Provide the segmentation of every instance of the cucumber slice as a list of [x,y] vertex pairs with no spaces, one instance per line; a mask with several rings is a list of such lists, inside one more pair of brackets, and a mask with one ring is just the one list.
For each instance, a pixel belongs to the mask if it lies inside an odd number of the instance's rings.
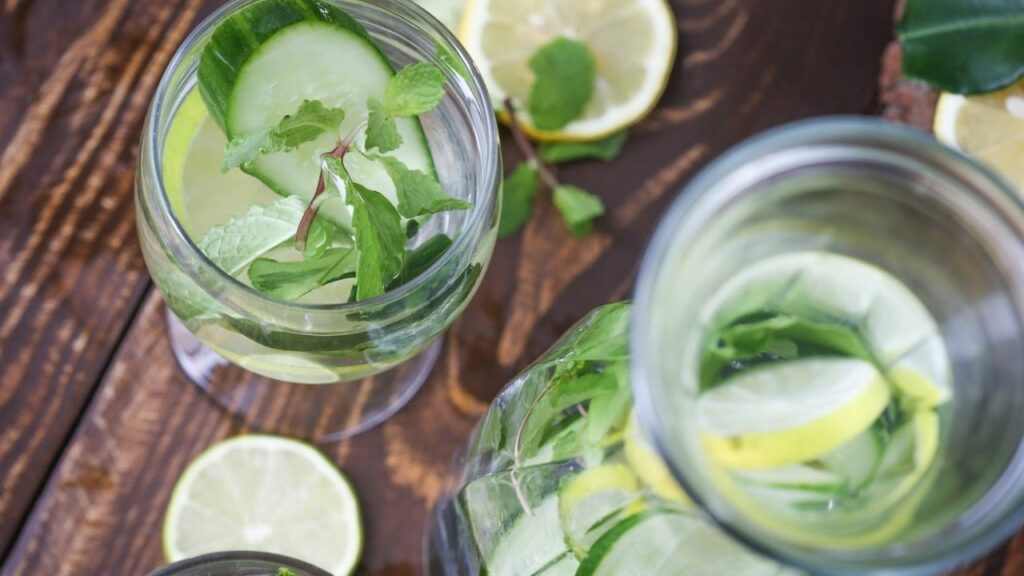
[[783,571],[782,567],[743,548],[728,537],[696,516],[668,510],[651,510],[623,520],[595,543],[577,571],[578,576],[777,576]]
[[574,576],[579,566],[579,561],[570,553],[566,553],[554,563],[548,567],[535,574],[535,576]]
[[876,428],[871,428],[836,450],[822,457],[821,462],[824,468],[847,479],[851,488],[856,490],[865,485],[872,477],[880,462],[882,454],[882,441]]
[[512,523],[508,530],[495,547],[493,552],[486,560],[487,576],[532,576],[536,574],[547,574],[546,570],[554,568],[567,555],[572,556],[565,543],[558,517],[558,497],[552,494],[533,510],[533,516],[522,515]]
[[[243,169],[282,196],[312,197],[320,171],[319,156],[335,146],[339,137],[357,127],[367,116],[366,99],[381,97],[394,71],[385,56],[356,21],[335,7],[315,0],[265,0],[232,16],[219,26],[202,54],[199,70],[200,88],[209,110],[230,138],[263,130],[277,124],[283,116],[293,113],[305,99],[315,99],[329,107],[342,107],[347,114],[338,134],[326,134],[289,152],[262,155]],[[419,120],[404,118],[396,121],[405,143],[391,154],[410,168],[436,175],[429,148]],[[346,157],[346,165],[355,180],[397,202],[392,180],[380,165],[351,154]],[[319,213],[350,229],[351,212],[338,196],[326,200]]]
[[642,507],[638,480],[624,464],[607,464],[583,472],[563,482],[559,492],[559,519],[568,544],[578,558],[583,558],[593,543],[615,525],[606,521],[610,516],[621,518],[640,511]]

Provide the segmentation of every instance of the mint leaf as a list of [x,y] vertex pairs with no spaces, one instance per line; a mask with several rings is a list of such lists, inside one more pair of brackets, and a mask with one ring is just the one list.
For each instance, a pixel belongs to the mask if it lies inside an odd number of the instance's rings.
[[289,569],[284,567],[280,567],[277,572],[277,576],[297,576],[294,572]]
[[368,116],[365,141],[365,149],[368,151],[376,147],[382,154],[395,150],[402,145],[403,139],[397,128],[394,117],[385,111],[382,103],[375,98],[370,98],[367,102],[369,112]]
[[924,81],[939,89],[956,93],[967,94],[993,91],[1006,86],[1024,74],[1024,4],[1017,0],[909,0],[896,30],[902,47],[902,68],[906,76]]
[[857,358],[872,361],[872,355],[853,326],[827,320],[817,321],[778,312],[764,312],[737,320],[719,330],[709,338],[700,371],[700,388],[705,390],[715,387],[728,375],[731,366],[751,367],[763,362],[817,356],[840,356]]
[[441,70],[432,64],[424,62],[405,67],[397,72],[388,82],[383,97],[383,107],[389,115],[397,117],[406,117],[422,114],[436,107],[444,97],[445,76]]
[[624,145],[628,135],[624,130],[602,140],[581,142],[544,142],[539,145],[538,152],[543,161],[550,164],[556,164],[585,159],[596,159],[604,161],[610,161],[617,157]]
[[437,234],[426,241],[418,247],[406,253],[402,269],[399,275],[387,289],[392,290],[414,279],[432,266],[450,246],[453,242],[451,238],[444,234]]
[[[209,230],[197,246],[214,264],[229,274],[234,275],[258,257],[294,237],[299,223],[306,208],[306,202],[294,195],[279,200],[268,206],[254,205],[243,215],[232,219],[227,223]],[[326,224],[314,221],[314,228]]]
[[357,258],[356,252],[350,248],[330,248],[320,255],[303,261],[285,262],[262,258],[256,259],[248,268],[248,276],[254,288],[266,294],[286,300],[295,300],[308,293],[327,284],[348,277],[355,277]]
[[305,248],[303,253],[305,259],[315,258],[320,256],[328,250],[334,244],[335,226],[321,221],[319,216],[316,216],[307,236]]
[[398,275],[402,268],[404,254],[405,236],[399,213],[386,197],[355,182],[351,182],[345,199],[353,208],[353,227],[355,235],[355,246],[358,251],[357,266],[357,300],[363,300],[384,294],[386,286]]
[[470,203],[450,196],[444,193],[436,180],[422,171],[410,169],[395,157],[373,156],[371,158],[381,163],[387,171],[395,186],[398,199],[398,211],[403,217],[412,218],[453,210],[464,210],[471,207]]
[[246,135],[239,136],[231,139],[226,146],[221,168],[222,172],[226,172],[232,168],[246,164],[252,161],[267,147],[269,139],[269,135],[272,129],[267,129],[261,131]]
[[344,110],[340,108],[327,108],[319,100],[305,100],[293,114],[284,117],[270,135],[271,145],[277,149],[282,150],[292,149],[304,143],[314,140],[322,134],[337,129],[345,118]]
[[595,83],[595,61],[588,47],[581,41],[561,37],[538,49],[530,59],[529,66],[536,77],[528,98],[528,110],[535,126],[542,130],[558,130],[580,116],[591,98]]
[[246,164],[254,160],[258,155],[282,151],[289,151],[324,134],[339,127],[344,119],[345,113],[341,108],[327,108],[318,100],[305,100],[293,114],[287,115],[273,128],[246,135],[236,136],[227,145],[222,166],[222,172]]
[[515,233],[525,224],[531,214],[535,197],[539,190],[536,165],[531,162],[523,162],[504,180],[502,192],[501,211],[498,233],[499,238],[503,238]]
[[605,212],[604,206],[600,198],[578,187],[570,185],[562,185],[554,190],[554,202],[570,231],[577,236],[584,235],[592,229],[592,220]]

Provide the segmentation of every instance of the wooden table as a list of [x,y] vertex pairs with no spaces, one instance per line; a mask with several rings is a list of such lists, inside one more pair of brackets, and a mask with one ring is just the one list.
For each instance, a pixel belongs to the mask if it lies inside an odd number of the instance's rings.
[[[0,8],[0,546],[3,575],[141,576],[162,563],[160,527],[172,484],[187,463],[206,446],[247,429],[218,410],[177,369],[165,338],[161,299],[146,274],[135,235],[132,189],[141,123],[158,79],[174,50],[193,26],[221,2],[212,0],[2,0]],[[572,322],[597,305],[628,296],[640,254],[660,214],[693,172],[730,146],[770,126],[813,115],[875,113],[880,55],[891,36],[891,0],[674,0],[680,32],[680,53],[668,90],[658,109],[633,131],[624,154],[612,164],[584,164],[563,168],[564,179],[600,193],[610,209],[595,233],[581,240],[568,236],[546,198],[523,233],[501,242],[480,293],[447,337],[444,352],[427,385],[406,409],[377,429],[328,448],[328,454],[352,478],[364,506],[367,540],[361,574],[409,575],[418,573],[425,515],[442,491],[449,457],[502,384],[552,343]],[[1024,537],[1020,536],[961,574],[1024,575]],[[508,166],[519,159],[508,149]]]

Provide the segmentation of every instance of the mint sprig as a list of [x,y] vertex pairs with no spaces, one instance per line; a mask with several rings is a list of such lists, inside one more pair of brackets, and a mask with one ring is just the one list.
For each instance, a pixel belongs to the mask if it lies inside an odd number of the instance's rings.
[[262,154],[291,151],[303,144],[311,141],[330,131],[338,129],[345,118],[344,110],[337,108],[328,108],[316,100],[305,100],[294,113],[283,117],[275,127],[253,133],[232,138],[227,145],[222,166],[222,172],[249,163]]
[[607,162],[615,159],[621,151],[627,138],[627,131],[621,131],[600,140],[575,142],[541,142],[538,148],[538,154],[543,161],[552,164],[559,164],[578,160],[593,159]]
[[520,166],[506,179],[504,185],[503,210],[499,227],[499,236],[504,237],[515,233],[526,221],[532,209],[534,197],[540,181],[552,192],[554,201],[569,231],[575,235],[583,235],[590,232],[593,220],[605,213],[605,208],[601,199],[577,186],[565,185],[541,161],[536,151],[523,132],[518,123],[516,110],[510,99],[506,99],[504,106],[515,142],[527,157],[526,167]]

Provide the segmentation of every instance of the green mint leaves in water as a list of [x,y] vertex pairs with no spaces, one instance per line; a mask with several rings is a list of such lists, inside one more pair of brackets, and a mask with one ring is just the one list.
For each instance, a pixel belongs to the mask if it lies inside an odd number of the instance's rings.
[[300,145],[314,140],[328,131],[337,131],[345,117],[344,109],[336,108],[328,108],[316,100],[305,100],[295,113],[284,117],[275,127],[255,133],[233,138],[226,147],[222,170],[225,171],[249,163],[261,154],[292,151]]
[[903,51],[903,71],[906,76],[924,81],[942,90],[956,93],[967,94],[993,91],[1006,86],[1024,74],[1024,14],[1020,0],[908,0],[903,16],[897,28],[898,35]]
[[[568,229],[573,235],[582,236],[592,231],[594,220],[606,211],[600,198],[577,186],[563,184],[546,165],[585,159],[612,160],[621,150],[626,137],[624,132],[593,142],[554,142],[541,144],[538,154],[518,124],[515,107],[511,101],[506,101],[505,108],[516,143],[527,158],[506,179],[504,184],[499,238],[516,233],[528,220],[536,197],[542,186],[550,190],[553,201]],[[560,130],[582,115],[593,96],[596,80],[596,61],[588,46],[579,40],[560,37],[539,48],[528,61],[535,78],[528,97],[526,108],[535,126],[544,131]]]
[[[470,209],[471,203],[446,195],[435,176],[406,166],[399,158],[389,155],[404,143],[396,118],[414,118],[436,108],[444,97],[446,80],[442,72],[432,64],[422,63],[403,68],[390,79],[382,95],[367,99],[367,118],[345,135],[338,134],[347,113],[341,108],[331,108],[316,100],[304,100],[295,112],[284,117],[274,127],[233,138],[226,147],[223,170],[247,165],[262,155],[290,152],[329,133],[335,136],[335,147],[320,155],[320,172],[315,192],[308,203],[295,196],[285,197],[269,206],[254,206],[245,214],[209,231],[199,246],[212,261],[227,272],[235,275],[245,270],[253,287],[267,295],[293,301],[323,286],[344,279],[355,278],[354,298],[361,301],[384,294],[426,270],[452,242],[442,234],[427,240],[418,250],[407,251],[406,241],[425,219],[442,212]],[[345,162],[351,153],[380,166],[393,183],[398,201],[395,205],[386,196],[353,178]],[[351,242],[341,237],[338,226],[317,214],[321,205],[332,196],[341,198],[351,213]],[[272,259],[267,254],[293,240],[301,258]],[[359,146],[359,132],[364,132],[363,145]]]
[[389,82],[383,95],[383,101],[372,97],[368,102],[368,115],[365,146],[366,151],[375,148],[382,153],[394,151],[402,144],[403,139],[397,128],[395,118],[417,116],[433,109],[439,104],[444,95],[445,78],[441,71],[435,66],[424,62],[406,67],[398,72]]

